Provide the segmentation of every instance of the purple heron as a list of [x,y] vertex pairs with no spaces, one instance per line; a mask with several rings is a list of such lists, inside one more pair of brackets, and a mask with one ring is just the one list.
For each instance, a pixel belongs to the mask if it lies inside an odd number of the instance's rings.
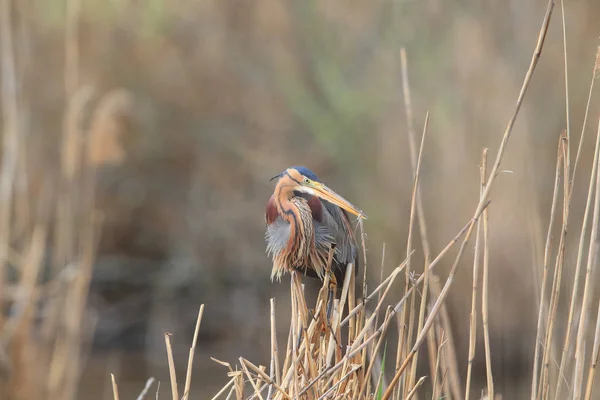
[[279,178],[273,194],[269,199],[266,209],[266,234],[267,254],[272,257],[273,263],[271,278],[280,280],[283,273],[295,270],[311,277],[323,280],[325,276],[330,249],[334,246],[334,251],[331,269],[331,281],[333,285],[343,282],[347,265],[352,262],[356,272],[358,268],[358,248],[348,213],[352,214],[360,218],[366,218],[362,211],[323,184],[317,176],[308,168],[297,166],[289,168],[270,180]]

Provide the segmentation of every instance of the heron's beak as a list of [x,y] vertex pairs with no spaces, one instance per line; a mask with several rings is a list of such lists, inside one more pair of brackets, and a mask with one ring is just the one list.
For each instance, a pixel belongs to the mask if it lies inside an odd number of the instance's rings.
[[323,184],[319,183],[313,182],[311,186],[314,191],[315,195],[337,206],[358,217],[363,219],[367,219],[367,216],[359,209],[341,196],[336,193]]

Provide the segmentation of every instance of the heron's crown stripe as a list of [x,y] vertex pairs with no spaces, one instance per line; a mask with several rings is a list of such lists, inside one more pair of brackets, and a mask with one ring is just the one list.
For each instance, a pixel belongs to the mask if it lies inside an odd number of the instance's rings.
[[299,185],[301,185],[301,183],[290,175],[288,171],[287,170],[283,173],[286,175],[296,183]]

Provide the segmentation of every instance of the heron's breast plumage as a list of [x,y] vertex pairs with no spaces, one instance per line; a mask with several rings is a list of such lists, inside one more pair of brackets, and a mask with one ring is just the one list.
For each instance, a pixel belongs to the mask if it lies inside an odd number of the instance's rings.
[[294,207],[293,225],[279,214],[273,198],[267,203],[266,217],[267,227],[265,236],[267,247],[267,253],[273,260],[272,278],[276,277],[279,279],[285,270],[297,269],[307,272],[314,271],[319,277],[323,276],[326,266],[327,255],[331,246],[335,241],[328,228],[319,221],[322,217],[320,200],[316,199],[318,206],[316,202],[299,197],[294,197],[289,201]]

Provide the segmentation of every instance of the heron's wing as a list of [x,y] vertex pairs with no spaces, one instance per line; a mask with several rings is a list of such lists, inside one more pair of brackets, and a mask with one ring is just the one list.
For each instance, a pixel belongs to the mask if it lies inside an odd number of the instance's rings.
[[325,200],[321,200],[323,205],[322,216],[322,220],[321,224],[327,227],[328,232],[334,239],[336,243],[336,261],[344,267],[349,263],[353,263],[356,271],[358,270],[358,250],[352,227],[347,213],[339,207]]

